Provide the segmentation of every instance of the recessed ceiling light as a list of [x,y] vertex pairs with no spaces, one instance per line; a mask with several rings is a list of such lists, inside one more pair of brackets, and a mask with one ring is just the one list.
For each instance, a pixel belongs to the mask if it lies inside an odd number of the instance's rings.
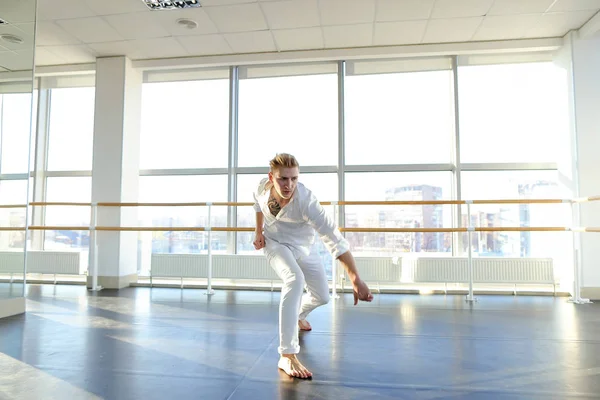
[[194,29],[198,27],[198,23],[197,22],[190,19],[185,18],[181,18],[176,21],[178,25],[179,25],[188,29]]
[[201,7],[200,0],[142,0],[150,10],[167,10],[188,8],[192,8]]
[[15,35],[9,34],[1,34],[0,37],[0,39],[6,42],[13,44],[21,44],[25,41],[20,37]]

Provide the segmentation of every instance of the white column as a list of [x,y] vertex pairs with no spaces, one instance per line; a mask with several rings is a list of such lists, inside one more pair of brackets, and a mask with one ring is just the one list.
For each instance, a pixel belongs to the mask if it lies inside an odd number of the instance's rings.
[[[122,56],[117,57],[98,58],[96,65],[96,85],[92,185],[92,202],[137,202],[139,182],[139,152],[142,73],[132,68],[130,59]],[[98,235],[98,284],[104,288],[124,288],[137,279],[138,232],[114,232],[100,231]],[[138,224],[136,208],[104,208],[100,207],[98,211],[98,226],[134,226]]]

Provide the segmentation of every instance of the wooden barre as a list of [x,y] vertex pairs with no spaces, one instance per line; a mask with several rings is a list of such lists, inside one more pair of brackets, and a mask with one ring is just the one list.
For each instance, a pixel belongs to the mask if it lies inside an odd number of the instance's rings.
[[29,226],[28,229],[31,230],[59,230],[78,231],[89,231],[91,227],[87,226],[39,226],[35,225],[37,226]]
[[[208,202],[175,203],[127,203],[105,202],[99,202],[97,206],[108,207],[149,207],[153,206],[160,207],[169,207],[176,206],[193,207],[197,207],[208,206]],[[247,202],[212,202],[211,205],[214,206],[253,206],[255,203]]]
[[473,200],[471,204],[556,204],[565,203],[565,201],[570,202],[570,200],[554,199],[507,199],[505,200]]
[[24,231],[27,229],[24,227],[0,227],[0,231]]
[[28,206],[25,204],[9,204],[5,205],[0,205],[0,208],[12,209],[13,208],[25,208]]
[[[459,200],[425,200],[423,201],[341,201],[336,204],[341,205],[444,205],[461,204],[465,204],[465,201]],[[331,204],[332,202],[327,203]]]
[[353,228],[340,228],[340,231],[345,232],[353,232],[376,233],[385,233],[418,232],[466,232],[468,228],[357,228],[351,227]]
[[88,206],[88,207],[92,205],[91,203],[73,202],[30,202],[29,205],[32,206]]

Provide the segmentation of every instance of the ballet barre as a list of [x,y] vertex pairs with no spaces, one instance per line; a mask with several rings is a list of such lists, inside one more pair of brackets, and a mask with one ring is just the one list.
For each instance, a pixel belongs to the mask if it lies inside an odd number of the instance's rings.
[[[92,276],[92,291],[102,290],[97,283],[98,271],[97,258],[98,254],[97,231],[114,232],[154,232],[165,231],[208,232],[208,260],[207,295],[213,294],[212,285],[212,253],[211,232],[252,232],[256,229],[252,227],[215,227],[211,226],[212,207],[219,206],[247,207],[255,204],[251,202],[189,202],[185,203],[165,202],[59,202],[29,202],[30,207],[65,206],[82,206],[91,208],[90,226],[48,226],[0,227],[0,231],[57,230],[90,231],[90,268]],[[589,303],[589,300],[580,298],[580,276],[579,232],[600,232],[600,227],[551,227],[547,226],[529,227],[479,227],[471,226],[471,205],[510,204],[570,204],[573,222],[577,221],[579,214],[577,207],[582,203],[600,201],[600,195],[571,199],[509,199],[487,200],[419,200],[393,201],[325,201],[319,204],[333,207],[334,221],[337,220],[339,206],[354,206],[377,205],[393,206],[402,205],[466,205],[468,226],[464,227],[448,228],[387,228],[341,227],[340,232],[359,233],[467,233],[469,243],[468,250],[469,293],[466,297],[467,302],[477,301],[473,295],[473,270],[471,236],[473,232],[572,232],[574,255],[574,284],[572,302],[579,304]],[[150,227],[136,226],[97,226],[98,207],[208,207],[207,227],[166,227],[154,226]],[[332,297],[337,298],[337,261],[332,262]],[[27,204],[0,204],[0,208],[26,208]]]

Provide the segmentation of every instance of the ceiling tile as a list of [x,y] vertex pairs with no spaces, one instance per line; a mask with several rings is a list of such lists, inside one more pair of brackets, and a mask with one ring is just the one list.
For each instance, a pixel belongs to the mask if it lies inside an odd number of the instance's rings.
[[108,42],[92,43],[87,45],[96,53],[97,57],[122,56],[127,56],[131,58],[132,55],[139,54],[138,50],[135,46],[135,41],[118,41],[114,42]]
[[468,41],[472,38],[483,19],[483,17],[472,17],[468,18],[439,19],[427,21],[428,23],[425,34],[423,39],[423,43],[435,43],[458,42],[464,42]]
[[288,29],[306,27],[315,27],[320,25],[319,12],[317,0],[304,0],[302,1],[294,0],[289,1],[267,2],[261,5],[267,19],[270,29]]
[[224,34],[225,39],[229,44],[234,53],[241,53],[273,52],[278,50],[277,49],[270,31],[254,31],[256,32],[233,33]]
[[80,44],[80,41],[62,29],[62,28],[51,21],[39,21],[37,24],[37,30],[36,45],[40,46],[53,45],[59,45]]
[[360,24],[356,25],[334,26],[323,27],[324,43],[326,48],[344,48],[370,46],[372,44],[373,28],[373,24]]
[[400,22],[379,22],[375,24],[375,27],[373,41],[373,45],[399,45],[420,43],[423,37],[427,25],[427,21],[402,21]]
[[96,61],[96,56],[92,49],[84,45],[68,45],[64,46],[44,46],[44,48],[55,55],[59,57],[67,60],[71,63],[91,63]]
[[189,54],[185,49],[176,39],[171,37],[167,38],[161,38],[137,40],[131,41],[131,44],[139,51],[134,54],[130,55],[130,58],[136,59],[151,58],[168,58],[188,56]]
[[36,18],[35,17],[36,11],[35,0],[1,0],[0,11],[0,18],[10,23],[29,22],[34,22]]
[[283,51],[315,49],[321,49],[324,47],[323,34],[320,27],[313,27],[311,28],[302,28],[296,29],[276,30],[272,31],[274,37],[279,50]]
[[374,21],[375,13],[375,0],[319,0],[319,4],[321,13],[321,23],[324,25],[347,25],[365,23],[370,23]]
[[[142,39],[146,39],[170,36],[169,32],[157,21],[157,17],[158,11],[148,11],[150,10],[139,13],[122,14],[106,16],[103,19],[110,24],[119,34],[123,38],[127,40]],[[164,10],[163,14],[170,12]]]
[[489,10],[494,0],[436,0],[432,13],[431,18],[450,18],[475,17],[484,16]]
[[118,34],[114,28],[110,26],[107,22],[100,17],[92,17],[88,18],[82,18],[56,21],[58,25],[62,27],[67,32],[74,36],[84,43],[105,42],[122,40],[122,37]]
[[83,0],[86,4],[95,14],[100,16],[105,15],[109,15],[127,13],[140,12],[149,10],[142,0]]
[[[34,39],[33,32],[28,30],[33,28],[33,24],[29,23],[18,25],[0,25],[0,34],[8,34],[16,36],[22,39],[24,43],[18,44],[11,43],[0,39],[0,45],[10,50],[23,50],[32,49],[34,45]],[[23,29],[18,29],[20,25]]]
[[84,1],[80,0],[38,0],[38,20],[52,20],[76,18],[91,17],[96,15],[87,5]]
[[[212,22],[203,8],[193,8],[195,9],[181,10],[176,10],[165,12],[154,12],[155,20],[173,36],[184,36],[203,35],[207,34],[218,33],[218,30],[214,23]],[[189,29],[184,26],[177,24],[177,20],[178,20],[183,18],[190,19],[196,22],[199,25],[193,29]]]
[[545,13],[555,0],[496,0],[487,14],[488,16],[497,15],[533,14]]
[[222,35],[216,34],[211,35],[187,36],[179,36],[176,38],[187,51],[191,55],[195,56],[200,55],[206,55],[229,54],[233,52],[227,42]]
[[206,7],[205,10],[209,17],[216,25],[220,32],[234,32],[255,31],[266,30],[268,27],[260,7],[256,2],[249,4],[236,5],[216,7]]
[[406,0],[402,1],[394,0],[378,0],[376,12],[376,21],[396,21],[419,20],[425,20],[429,18],[433,8],[434,0]]
[[558,13],[548,13],[539,17],[536,26],[526,31],[524,37],[562,37],[570,30],[578,29],[593,16],[596,12],[592,10],[581,11]]
[[24,51],[17,51],[3,54],[2,60],[0,63],[3,67],[12,71],[27,71],[32,69],[33,65],[33,50],[26,50]]
[[549,11],[552,12],[569,11],[592,10],[600,10],[600,0],[557,0],[554,4]]
[[487,40],[497,40],[518,39],[523,37],[527,31],[536,25],[541,14],[526,14],[524,15],[515,15],[493,16],[485,17],[472,39],[480,41]]
[[36,66],[49,65],[58,65],[63,64],[67,61],[61,57],[60,57],[49,51],[43,46],[38,46],[40,47],[36,47],[35,54],[35,62]]

